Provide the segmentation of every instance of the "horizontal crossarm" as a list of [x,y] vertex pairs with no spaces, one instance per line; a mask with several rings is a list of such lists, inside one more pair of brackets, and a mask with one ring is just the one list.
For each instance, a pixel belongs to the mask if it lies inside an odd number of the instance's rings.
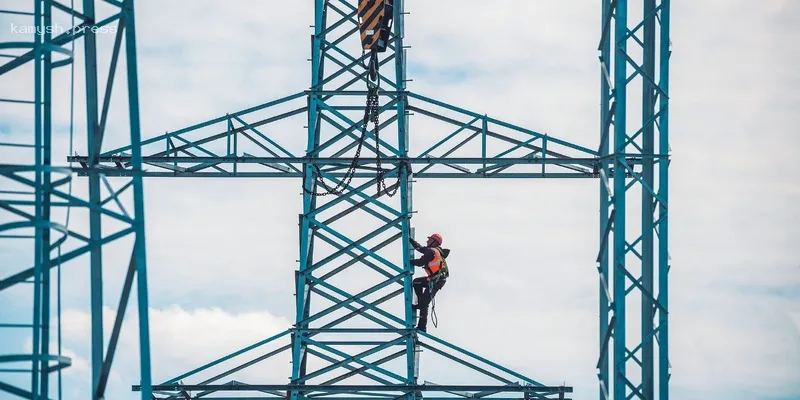
[[[491,392],[497,394],[501,393],[538,394],[553,395],[552,399],[563,398],[564,393],[573,393],[573,388],[569,386],[538,386],[516,385],[292,385],[270,384],[237,384],[198,385],[184,385],[174,384],[153,386],[153,391],[212,391],[247,392],[258,391],[262,392],[271,391],[302,391],[307,394],[314,393],[328,393],[349,394],[359,396],[353,398],[369,398],[361,396],[366,392],[370,392],[383,394],[398,393],[399,395],[417,392]],[[262,398],[281,398],[274,394]],[[139,385],[133,385],[132,390],[139,391]],[[453,396],[448,398],[461,398],[461,396]]]
[[[304,167],[314,164],[335,178],[345,177],[348,166],[353,166],[355,179],[375,177],[379,163],[387,168],[409,165],[415,178],[599,178],[598,169],[602,161],[596,151],[580,145],[408,91],[389,90],[379,91],[379,97],[386,101],[380,108],[381,115],[388,114],[379,124],[382,131],[399,122],[392,111],[397,101],[405,101],[409,116],[407,124],[419,127],[412,136],[420,145],[411,145],[406,155],[398,156],[396,144],[389,142],[385,135],[380,136],[380,153],[375,145],[376,134],[371,128],[364,131],[363,150],[357,159],[352,153],[364,126],[360,117],[345,112],[364,110],[365,106],[356,102],[368,94],[362,90],[308,90],[142,141],[143,162],[150,167],[142,175],[152,177],[222,177],[303,178]],[[346,104],[330,103],[316,111],[320,118],[320,129],[334,134],[310,153],[304,147],[300,135],[291,133],[291,127],[307,123],[308,105],[315,99],[324,99],[334,95],[339,99],[354,100]],[[130,146],[102,153],[98,160],[107,176],[130,176]],[[68,157],[68,161],[80,163],[85,167],[76,169],[79,175],[87,175],[88,157],[79,155]],[[632,156],[625,159],[627,165],[634,167],[642,164],[641,156]]]

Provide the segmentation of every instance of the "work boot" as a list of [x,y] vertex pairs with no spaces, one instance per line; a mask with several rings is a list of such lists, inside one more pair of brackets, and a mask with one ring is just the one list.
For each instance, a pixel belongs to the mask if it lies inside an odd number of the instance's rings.
[[419,317],[417,325],[417,330],[424,332],[426,332],[427,320],[427,316],[423,316]]

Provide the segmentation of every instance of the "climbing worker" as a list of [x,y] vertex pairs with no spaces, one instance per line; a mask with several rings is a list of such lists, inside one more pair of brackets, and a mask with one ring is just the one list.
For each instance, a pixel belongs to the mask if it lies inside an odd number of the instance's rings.
[[412,265],[421,267],[426,271],[426,276],[413,279],[413,288],[418,300],[416,304],[412,305],[412,308],[420,310],[419,318],[417,326],[418,330],[425,332],[427,326],[428,308],[429,304],[437,292],[444,286],[449,275],[449,271],[445,259],[450,254],[450,249],[442,249],[442,237],[438,234],[433,234],[427,238],[427,242],[426,246],[422,246],[412,238],[410,240],[413,248],[423,254],[420,258],[411,260]]

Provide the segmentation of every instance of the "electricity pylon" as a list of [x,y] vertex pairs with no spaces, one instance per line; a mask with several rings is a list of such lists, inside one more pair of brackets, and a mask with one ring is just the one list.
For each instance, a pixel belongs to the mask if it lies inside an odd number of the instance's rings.
[[[482,397],[512,391],[524,392],[523,397],[560,396],[570,387],[548,387],[437,337],[414,330],[408,238],[414,234],[411,226],[413,178],[584,178],[600,180],[600,250],[596,261],[599,274],[600,318],[598,374],[601,398],[668,399],[669,362],[668,357],[667,278],[669,267],[667,216],[669,148],[668,121],[669,1],[642,0],[641,18],[629,18],[634,4],[626,0],[603,0],[600,39],[601,114],[599,147],[595,150],[438,101],[407,89],[402,0],[394,0],[392,32],[387,50],[379,59],[378,118],[370,114],[373,105],[357,103],[367,97],[369,54],[353,55],[358,42],[348,42],[358,31],[358,8],[350,2],[316,0],[310,88],[302,92],[99,155],[108,175],[129,176],[130,155],[138,149],[148,155],[141,161],[153,168],[142,175],[153,177],[285,177],[302,179],[303,211],[299,218],[300,264],[296,274],[296,322],[293,328],[154,387],[173,396],[244,390],[266,397],[315,397],[347,392],[354,397],[417,396],[423,391]],[[494,383],[474,385],[419,385],[417,373],[420,348],[470,368]],[[283,352],[291,352],[291,375],[288,382],[269,385],[241,382],[231,376]],[[265,345],[275,349],[215,375],[209,371],[248,352],[265,351]],[[305,141],[296,140],[291,119],[305,115]],[[360,378],[374,383],[361,385],[347,384]],[[628,323],[639,323],[639,332],[627,330]],[[639,191],[640,204],[627,193]],[[640,225],[632,235],[629,219]],[[632,101],[637,87],[642,102]],[[640,317],[631,317],[630,308],[640,311]],[[365,129],[370,121],[380,129]]]

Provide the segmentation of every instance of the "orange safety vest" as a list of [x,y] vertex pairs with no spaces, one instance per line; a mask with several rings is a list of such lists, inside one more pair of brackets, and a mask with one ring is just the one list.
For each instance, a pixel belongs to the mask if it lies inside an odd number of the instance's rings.
[[429,282],[434,277],[438,279],[439,275],[443,275],[445,278],[449,276],[449,274],[447,270],[447,266],[441,254],[441,250],[437,247],[432,247],[431,249],[434,254],[433,260],[431,260],[425,268],[424,268],[427,274]]

